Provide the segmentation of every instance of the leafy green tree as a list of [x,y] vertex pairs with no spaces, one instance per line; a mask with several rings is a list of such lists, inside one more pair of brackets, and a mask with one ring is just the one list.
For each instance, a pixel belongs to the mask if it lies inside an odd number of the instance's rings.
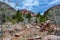
[[39,22],[45,22],[46,20],[46,15],[41,15],[38,11],[38,14],[36,16],[36,20],[37,24]]
[[40,22],[45,22],[46,21],[46,17],[43,15],[41,15],[40,18]]
[[2,14],[2,20],[5,24],[6,20],[5,17],[7,16],[4,14]]
[[9,16],[9,21],[13,23],[11,24],[15,24],[16,23],[16,19],[14,20],[10,17]]

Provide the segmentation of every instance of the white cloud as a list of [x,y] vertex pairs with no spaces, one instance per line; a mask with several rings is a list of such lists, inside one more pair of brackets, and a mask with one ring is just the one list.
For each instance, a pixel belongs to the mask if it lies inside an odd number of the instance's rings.
[[48,4],[50,2],[47,0],[40,0],[40,4]]
[[1,1],[3,0],[0,0]]
[[60,0],[53,0],[50,4],[49,2],[50,5],[55,4],[59,4]]
[[38,6],[39,4],[38,0],[25,0],[24,2],[23,0],[23,5],[26,6]]
[[30,10],[34,7],[32,6],[39,6],[39,1],[37,0],[25,0],[24,2],[23,0],[22,6],[23,4],[22,10],[23,8],[26,9]]
[[23,9],[32,10],[33,7],[31,6],[24,6],[20,9]]

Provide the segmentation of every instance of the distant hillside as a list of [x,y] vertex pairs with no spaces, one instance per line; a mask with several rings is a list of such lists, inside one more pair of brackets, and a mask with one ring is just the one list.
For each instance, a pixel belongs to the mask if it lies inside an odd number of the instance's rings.
[[2,13],[6,14],[5,13],[10,15],[10,17],[12,13],[13,15],[16,11],[16,10],[7,4],[2,2],[0,2],[0,14],[4,14]]
[[2,2],[0,2],[0,25],[3,19],[2,14],[6,14],[5,15],[10,17],[16,13],[16,10],[7,4]]
[[21,9],[20,12],[24,14],[32,13],[31,14],[31,16],[36,16],[36,13],[33,12],[25,9]]
[[45,12],[44,15],[46,15],[47,19],[51,20],[52,25],[53,24],[57,24],[55,25],[60,26],[60,5],[56,5],[52,7]]

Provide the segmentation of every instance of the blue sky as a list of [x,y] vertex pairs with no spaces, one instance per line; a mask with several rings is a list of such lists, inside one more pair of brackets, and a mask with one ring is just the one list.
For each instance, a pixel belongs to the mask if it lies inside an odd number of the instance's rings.
[[[38,13],[36,12],[40,12],[42,14],[47,10],[53,6],[59,4],[60,4],[60,0],[11,0],[7,1],[9,0],[4,0],[4,2],[8,4],[17,10],[18,9],[25,9]],[[3,2],[3,0],[0,0],[1,1]],[[18,5],[16,5],[17,2]]]

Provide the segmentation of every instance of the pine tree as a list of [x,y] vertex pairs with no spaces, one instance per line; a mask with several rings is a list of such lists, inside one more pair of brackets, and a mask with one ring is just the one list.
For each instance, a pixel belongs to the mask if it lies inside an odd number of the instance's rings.
[[28,13],[28,20],[31,20],[31,15],[32,14]]
[[21,14],[19,10],[18,10],[14,16],[12,18],[18,22],[16,23],[20,22],[24,21],[23,20],[22,12]]
[[5,17],[7,16],[4,14],[2,14],[2,19],[3,17],[2,22],[4,22],[5,24],[6,20]]
[[35,16],[38,18],[40,17],[40,13],[38,12],[39,13]]
[[30,21],[32,16],[31,17],[31,13],[27,13],[29,14],[26,14],[26,17],[30,23]]
[[40,19],[40,13],[38,11],[38,14],[36,16],[36,23],[38,23]]

